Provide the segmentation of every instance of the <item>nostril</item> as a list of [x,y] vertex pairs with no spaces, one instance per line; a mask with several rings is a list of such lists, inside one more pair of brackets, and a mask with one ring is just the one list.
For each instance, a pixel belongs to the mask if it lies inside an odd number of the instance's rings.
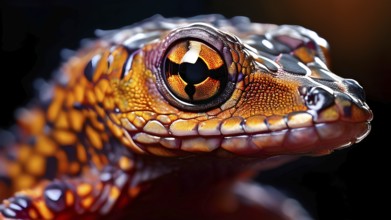
[[326,108],[330,106],[334,103],[334,98],[333,94],[330,93],[324,89],[319,87],[315,87],[311,89],[305,97],[306,104],[308,108],[315,110],[321,110]]
[[356,81],[352,79],[344,79],[343,82],[347,87],[349,92],[355,96],[359,99],[363,101],[365,101],[365,93],[363,87]]

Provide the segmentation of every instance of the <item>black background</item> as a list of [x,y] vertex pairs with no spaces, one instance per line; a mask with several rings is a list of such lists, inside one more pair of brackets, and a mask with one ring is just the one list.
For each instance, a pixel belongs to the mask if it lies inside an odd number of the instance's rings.
[[219,13],[229,17],[241,15],[250,17],[252,21],[264,23],[289,24],[297,24],[312,29],[328,40],[331,46],[332,70],[339,75],[356,79],[366,88],[368,103],[374,112],[373,128],[369,136],[360,143],[352,147],[321,158],[304,158],[296,162],[258,176],[257,180],[275,186],[301,201],[315,219],[375,219],[381,216],[387,216],[390,195],[389,191],[390,181],[385,179],[390,175],[390,161],[387,147],[391,147],[388,136],[390,132],[391,96],[391,2],[384,0],[373,1],[337,0],[323,0],[319,1],[303,0],[291,1],[287,0],[251,1],[238,0],[190,1],[179,0],[167,1],[140,0],[136,1],[117,1],[87,0],[83,1],[69,0],[45,1],[9,0],[1,3],[1,25],[0,106],[1,110],[0,127],[5,128],[13,124],[13,113],[16,108],[24,105],[34,95],[33,80],[39,77],[48,78],[61,62],[60,51],[64,48],[77,49],[81,39],[94,37],[94,29],[113,29],[128,25],[158,13],[166,17],[186,17],[200,14]]

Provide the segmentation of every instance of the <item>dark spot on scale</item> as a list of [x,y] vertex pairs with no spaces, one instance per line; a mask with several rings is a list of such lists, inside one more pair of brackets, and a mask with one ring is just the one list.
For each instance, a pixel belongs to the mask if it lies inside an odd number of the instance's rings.
[[31,146],[32,147],[36,144],[37,138],[36,136],[30,136],[32,137],[28,137],[26,142],[28,146]]
[[291,50],[287,45],[283,44],[279,41],[274,39],[269,39],[269,40],[272,44],[275,49],[278,53],[278,54],[283,53],[289,53]]
[[49,179],[53,179],[56,176],[57,172],[58,165],[58,161],[55,156],[51,156],[46,158],[46,165],[47,163],[46,170],[44,176]]
[[0,175],[0,182],[8,186],[10,186],[12,182],[10,178],[9,177]]
[[84,108],[82,104],[78,102],[74,102],[76,103],[73,103],[73,108],[77,110],[82,110]]
[[74,145],[68,145],[70,146],[66,146],[62,147],[62,149],[65,153],[69,162],[77,161],[77,152],[76,147],[72,146]]
[[86,78],[90,81],[92,81],[93,75],[95,68],[91,62],[91,60],[87,65],[84,70],[84,74]]
[[277,72],[278,70],[278,64],[276,63],[272,63],[272,60],[276,57],[271,57],[271,56],[265,53],[261,52],[260,51],[260,55],[258,57],[257,62],[259,62],[264,65],[265,65],[267,69],[273,72]]
[[280,58],[278,61],[279,64],[281,64],[283,69],[288,72],[294,74],[301,75],[305,76],[307,73],[306,69],[305,69],[298,64],[300,61],[294,57],[290,55],[284,54],[283,53],[280,57]]
[[54,182],[52,183],[51,183],[45,188],[44,193],[44,200],[47,207],[51,210],[55,212],[59,212],[64,210],[66,207],[65,197],[65,193],[67,190],[67,188],[64,183],[58,182]]
[[98,116],[96,117],[97,119],[97,121],[103,124],[105,122],[102,117]]
[[102,55],[98,54],[94,56],[93,56],[91,60],[89,61],[84,70],[84,74],[87,79],[91,82],[92,82],[93,78],[96,68],[98,65]]
[[248,38],[254,41],[252,42],[250,41],[249,45],[254,48],[260,51],[271,54],[276,55],[280,54],[278,53],[280,52],[276,50],[273,44],[273,47],[268,47],[262,42],[265,40],[267,40],[268,41],[265,36],[253,35]]
[[[288,53],[292,50],[289,47],[283,44],[276,40],[272,39],[268,39],[264,36],[257,35],[253,35],[249,38],[255,42],[249,45],[260,51],[277,56],[278,55],[281,53]],[[270,45],[266,45],[265,42],[267,42],[271,44],[271,48]]]
[[351,117],[352,116],[351,105],[347,106],[344,106],[343,108],[344,116],[347,117]]

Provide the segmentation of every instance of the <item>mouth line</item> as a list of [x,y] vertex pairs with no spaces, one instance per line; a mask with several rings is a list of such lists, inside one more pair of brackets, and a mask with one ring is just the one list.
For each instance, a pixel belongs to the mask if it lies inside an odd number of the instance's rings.
[[168,156],[176,156],[185,154],[227,151],[236,155],[249,156],[301,155],[317,155],[328,154],[334,150],[349,146],[362,140],[370,132],[370,122],[374,116],[368,106],[364,103],[360,105],[345,96],[336,95],[333,103],[320,109],[310,108],[304,111],[297,111],[282,115],[275,115],[267,116],[257,115],[244,118],[240,116],[233,116],[224,119],[216,117],[205,119],[194,118],[169,120],[165,117],[153,117],[145,121],[142,116],[135,116],[131,119],[125,117],[120,119],[123,132],[126,140],[140,153],[149,153],[153,155]]
[[142,132],[132,132],[126,131],[128,138],[131,138],[135,145],[145,152],[149,152],[149,149],[159,147],[171,151],[178,151],[190,153],[203,153],[222,150],[241,156],[262,157],[266,157],[278,155],[317,155],[330,154],[333,150],[344,148],[360,141],[369,134],[370,128],[369,122],[359,122],[335,121],[333,122],[326,122],[314,123],[313,125],[305,127],[289,128],[265,132],[245,133],[240,134],[212,135],[207,136],[203,135],[176,136],[174,135],[158,136]]

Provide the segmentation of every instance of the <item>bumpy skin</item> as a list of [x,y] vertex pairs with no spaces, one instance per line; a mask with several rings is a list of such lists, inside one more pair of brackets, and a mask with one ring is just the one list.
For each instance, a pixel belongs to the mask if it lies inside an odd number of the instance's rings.
[[[14,138],[3,144],[0,163],[0,191],[2,198],[15,195],[2,203],[2,216],[11,219],[69,219],[80,217],[93,219],[117,216],[121,213],[135,219],[138,213],[147,219],[149,212],[139,211],[152,205],[175,209],[163,202],[173,202],[169,195],[181,195],[176,204],[186,201],[196,206],[196,201],[204,201],[190,191],[203,193],[205,189],[228,189],[232,180],[250,176],[252,172],[272,165],[276,156],[283,158],[299,155],[323,155],[359,141],[367,135],[372,114],[365,102],[362,88],[357,82],[337,76],[329,70],[327,42],[311,31],[301,27],[253,23],[242,17],[226,19],[216,14],[185,19],[168,19],[158,16],[116,31],[96,31],[100,38],[89,43],[65,62],[49,83],[44,83],[39,96],[28,108],[19,110]],[[198,78],[185,70],[178,74],[168,75],[166,65],[171,65],[174,69],[187,60],[191,63],[192,58],[202,58],[204,70],[218,75],[202,76],[211,84],[195,82]],[[182,41],[189,45],[172,49]]]

